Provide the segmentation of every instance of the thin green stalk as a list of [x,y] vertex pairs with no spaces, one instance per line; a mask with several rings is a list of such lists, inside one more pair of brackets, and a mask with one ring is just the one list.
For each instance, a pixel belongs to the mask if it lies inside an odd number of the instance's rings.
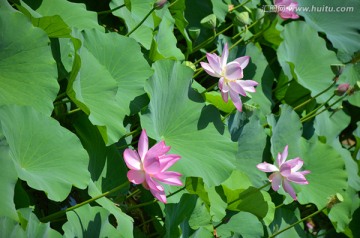
[[292,79],[287,82],[281,85],[277,88],[275,88],[271,91],[274,92],[283,88],[293,81],[293,79]]
[[296,110],[302,107],[308,103],[315,99],[319,96],[326,92],[333,87],[336,83],[336,81],[334,81],[331,85],[324,90],[319,93],[313,97],[302,103],[294,108],[294,110]]
[[269,237],[269,238],[273,238],[287,230],[288,230],[297,225],[314,216],[320,213],[327,208],[326,206],[320,210],[317,211],[302,219],[281,230],[275,233],[270,236]]
[[254,22],[251,24],[246,28],[235,35],[230,39],[234,39],[240,36],[243,32],[248,30],[249,29],[250,29],[254,26],[261,20],[266,16],[262,16],[262,17],[258,19]]
[[137,226],[140,227],[141,227],[153,221],[158,220],[158,218],[156,217],[154,217],[150,219],[145,221],[139,225]]
[[193,75],[193,79],[195,79],[202,71],[203,73],[203,68],[199,68],[198,72],[197,72]]
[[171,3],[168,7],[169,9],[171,7],[179,1],[177,0],[175,0],[175,1]]
[[[128,210],[132,210],[138,208],[150,205],[155,203],[159,200],[155,199],[154,200],[139,204],[132,206],[129,207]],[[185,186],[172,193],[170,193],[170,194],[166,196],[168,198],[178,193],[186,188]]]
[[213,89],[217,84],[218,86],[218,82],[215,83],[208,88],[204,90],[201,94],[202,95],[203,95],[207,92],[208,92]]
[[181,188],[174,192],[169,194],[167,197],[168,198],[180,192],[181,192],[181,191],[186,189],[185,185],[184,187]]
[[280,208],[286,204],[283,203],[279,205],[274,208],[276,209]]
[[232,9],[232,11],[236,10],[236,9],[241,7],[250,2],[252,1],[250,0],[249,0],[245,2],[236,6]]
[[193,49],[191,53],[191,54],[198,51],[199,50],[208,44],[212,41],[218,36],[228,30],[235,25],[231,24],[229,26],[220,31],[216,33],[212,36],[201,43],[195,47]]
[[126,5],[124,4],[122,5],[121,5],[112,9],[104,11],[98,12],[96,13],[99,15],[103,15],[108,14],[120,9]]
[[[233,49],[233,48],[244,40],[245,36],[245,35],[237,41],[230,47],[229,46],[229,50]],[[246,34],[246,33],[248,29],[249,28],[245,27],[245,32],[244,30],[245,34]]]
[[126,199],[130,198],[131,197],[132,197],[140,192],[140,189],[136,189],[135,191],[126,196]]
[[130,145],[134,145],[134,144],[138,143],[138,139],[137,141],[134,141],[129,144],[127,144],[117,147],[118,150],[120,150],[124,148],[126,148]]
[[66,92],[62,92],[64,93],[59,94],[54,101],[57,101],[62,99],[66,97],[67,97],[67,93]]
[[121,138],[125,138],[128,137],[132,135],[137,135],[141,130],[141,128],[137,128],[136,130],[132,131],[127,134],[126,134]]
[[54,102],[54,106],[69,103],[67,102],[71,102],[71,100],[70,99],[66,99],[68,100]]
[[152,13],[153,12],[154,12],[156,8],[154,6],[148,13],[139,23],[137,23],[139,24],[124,36],[129,36],[141,26]]
[[76,109],[71,110],[67,112],[67,116],[68,115],[75,113],[79,111],[81,111],[81,109],[80,108],[76,108]]
[[142,207],[150,205],[155,203],[159,200],[156,199],[154,199],[148,202],[142,203],[132,206],[128,207],[128,211]]
[[337,100],[332,104],[325,108],[319,112],[308,117],[307,118],[306,116],[299,121],[303,122],[307,121],[309,120],[325,111],[329,109],[333,106],[335,105],[342,100],[347,96],[349,95],[346,94]]
[[323,103],[317,107],[309,113],[302,118],[303,119],[305,120],[307,118],[314,114],[321,108],[327,104],[335,95],[334,93],[332,96]]
[[90,203],[96,200],[111,194],[120,190],[129,184],[129,183],[127,180],[126,182],[113,189],[102,194],[87,200],[83,202],[71,207],[64,210],[59,211],[55,213],[49,215],[40,219],[41,221],[45,223],[51,221],[56,218],[63,216],[65,213],[76,209],[80,207]]
[[227,114],[221,119],[223,123],[226,119],[227,118],[231,115],[231,114],[237,110],[236,108],[234,109],[229,113]]

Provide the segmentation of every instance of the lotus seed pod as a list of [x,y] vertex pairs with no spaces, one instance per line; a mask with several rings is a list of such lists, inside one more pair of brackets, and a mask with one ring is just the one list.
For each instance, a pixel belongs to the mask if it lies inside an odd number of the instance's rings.
[[216,27],[217,22],[215,14],[211,14],[203,18],[200,22],[204,27],[212,29],[216,28]]

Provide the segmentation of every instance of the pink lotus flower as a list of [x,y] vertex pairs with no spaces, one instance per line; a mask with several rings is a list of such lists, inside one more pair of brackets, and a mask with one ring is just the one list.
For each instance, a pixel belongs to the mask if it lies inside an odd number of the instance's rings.
[[135,184],[142,184],[144,188],[148,189],[159,201],[166,203],[166,195],[163,186],[158,182],[162,182],[166,184],[181,186],[183,185],[179,178],[182,174],[166,170],[170,167],[177,161],[180,159],[180,156],[173,154],[165,154],[170,150],[171,146],[166,146],[164,141],[162,141],[153,146],[152,148],[148,149],[148,138],[145,130],[143,130],[140,137],[138,145],[138,152],[131,149],[126,149],[123,154],[124,159],[127,166],[130,169],[127,174],[129,181]]
[[295,19],[299,18],[299,15],[295,14],[297,13],[295,12],[298,6],[298,4],[296,1],[288,0],[274,0],[274,3],[276,7],[277,11],[279,15],[282,19]]
[[288,155],[288,144],[282,153],[283,154],[278,153],[277,160],[278,168],[275,165],[264,162],[257,165],[258,169],[265,172],[273,172],[269,177],[269,181],[271,182],[273,191],[278,191],[282,183],[284,191],[288,193],[294,200],[298,200],[297,199],[295,192],[290,183],[293,182],[299,184],[309,184],[305,177],[306,174],[310,173],[310,171],[305,171],[297,172],[303,165],[303,161],[298,157],[285,162]]
[[253,88],[259,84],[255,81],[251,80],[241,80],[243,77],[243,69],[248,65],[250,57],[248,56],[240,57],[231,62],[227,63],[229,52],[227,43],[225,45],[221,57],[213,53],[214,54],[207,53],[206,55],[209,63],[202,62],[200,63],[203,69],[210,75],[214,77],[220,78],[218,86],[221,91],[222,97],[225,102],[228,102],[228,97],[229,93],[232,101],[238,111],[242,111],[242,102],[239,94],[243,96],[247,96],[246,91],[251,92],[257,91]]

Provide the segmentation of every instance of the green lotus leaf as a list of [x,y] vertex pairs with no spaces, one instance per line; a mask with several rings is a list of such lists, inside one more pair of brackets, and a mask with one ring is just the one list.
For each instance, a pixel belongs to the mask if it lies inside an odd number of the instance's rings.
[[4,106],[0,108],[0,122],[3,133],[9,146],[11,159],[15,166],[16,171],[19,178],[27,182],[30,187],[46,192],[49,199],[60,201],[64,200],[68,195],[73,185],[84,190],[88,184],[90,176],[87,168],[88,164],[88,156],[77,137],[69,131],[59,125],[57,121],[29,107],[9,106]]
[[[269,234],[273,234],[286,228],[290,226],[299,220],[300,220],[300,213],[299,209],[291,207],[283,207],[276,209],[274,220],[270,225],[267,230]],[[305,234],[302,222],[301,224],[296,225],[288,230],[281,233],[276,236],[277,237],[281,238],[296,237],[303,237],[306,235]]]
[[[131,0],[131,10],[124,7],[120,9],[113,12],[113,15],[117,16],[125,20],[125,22],[128,32],[132,31],[145,17],[151,10],[153,6],[154,0]],[[134,39],[138,42],[145,48],[149,50],[151,46],[153,36],[154,22],[150,15],[144,22],[144,23],[140,25],[138,29],[129,36]],[[115,8],[124,4],[127,1],[121,0],[112,0],[110,3],[110,8]]]
[[337,49],[350,55],[359,50],[360,48],[360,27],[358,23],[359,17],[358,10],[360,7],[359,1],[355,0],[350,0],[346,1],[338,0],[329,1],[325,0],[319,0],[315,1],[309,0],[298,0],[299,4],[299,8],[304,7],[304,8],[315,9],[308,11],[298,11],[298,14],[304,17],[307,23],[318,31],[325,33],[327,37]]
[[16,172],[14,165],[11,160],[9,147],[7,144],[5,137],[1,134],[0,145],[0,172],[2,175],[0,178],[0,190],[3,195],[2,201],[0,204],[0,216],[5,216],[14,220],[18,220],[18,216],[16,210],[14,202],[14,193],[15,185],[17,181],[17,177]]
[[78,30],[91,29],[96,29],[100,31],[104,31],[104,28],[99,25],[97,19],[97,13],[93,12],[87,10],[84,4],[68,2],[69,1],[55,0],[42,0],[39,5],[39,1],[23,0],[25,3],[42,16],[52,17],[51,16],[59,15],[66,24],[71,27],[77,28]]
[[[277,52],[279,62],[285,73],[290,79],[294,78],[303,86],[311,91],[311,95],[314,96],[329,87],[332,83],[334,75],[331,69],[330,65],[340,63],[334,52],[328,50],[326,46],[326,42],[320,37],[316,31],[304,22],[297,22],[287,23],[281,36],[284,40],[280,45]],[[316,101],[324,102],[334,93],[331,89],[318,97]]]
[[88,204],[67,213],[66,214],[68,220],[63,226],[64,233],[64,237],[123,237],[122,232],[118,230],[110,223],[109,218],[110,212],[103,208],[98,206],[92,207]]
[[236,235],[240,235],[245,238],[250,238],[263,237],[263,229],[259,229],[262,225],[258,218],[252,214],[247,212],[239,212],[230,218],[230,219],[227,223],[220,226],[217,230],[217,235],[221,237],[231,237]]
[[188,216],[189,218],[196,204],[197,198],[195,195],[188,194],[184,194],[181,199],[179,203],[175,204],[167,204],[165,208],[165,213],[167,218],[171,218],[170,219],[166,219],[165,222],[166,233],[164,237],[170,238],[173,237],[179,237],[180,234],[178,226],[181,222],[182,223]]
[[[79,73],[73,83],[73,88],[68,89],[69,94],[85,112],[89,113],[89,119],[93,124],[98,126],[106,144],[112,144],[117,141],[126,133],[123,123],[123,119],[130,113],[130,102],[136,97],[144,93],[144,84],[146,79],[150,76],[152,72],[141,52],[139,46],[134,40],[115,33],[110,33],[106,34],[93,30],[83,32],[84,43],[80,51],[81,63],[81,67]],[[101,47],[98,47],[98,42],[102,42]]]
[[12,12],[0,7],[0,26],[2,33],[0,48],[0,105],[6,105],[13,104],[30,106],[45,114],[50,115],[53,109],[53,101],[58,93],[59,87],[57,80],[57,73],[56,64],[51,54],[51,50],[48,37],[44,31],[33,26],[28,18],[18,12]]

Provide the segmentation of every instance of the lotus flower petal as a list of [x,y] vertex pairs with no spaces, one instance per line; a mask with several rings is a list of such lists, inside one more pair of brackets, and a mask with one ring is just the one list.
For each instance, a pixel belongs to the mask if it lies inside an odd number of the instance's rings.
[[145,180],[145,175],[144,171],[138,170],[129,170],[127,174],[128,180],[133,183],[136,184],[142,184]]
[[269,177],[269,181],[271,181],[271,185],[273,190],[276,191],[278,191],[280,187],[281,186],[282,178],[281,174],[278,172],[276,172],[272,174]]
[[146,154],[148,150],[148,137],[146,131],[147,130],[143,130],[140,136],[138,146],[138,152],[140,156],[140,157],[142,160],[144,159]]
[[230,98],[232,99],[233,103],[237,109],[237,110],[241,112],[242,110],[242,102],[238,94],[235,93],[237,92],[231,91],[230,92]]
[[242,56],[244,57],[240,57],[235,60],[240,66],[242,69],[246,69],[244,68],[248,65],[250,58],[249,56]]
[[293,188],[290,183],[286,180],[283,180],[283,185],[284,191],[288,193],[294,200],[297,200],[296,194]]
[[264,162],[259,164],[258,163],[257,168],[260,170],[264,172],[272,172],[279,171],[279,170],[275,165],[267,163],[268,162]]
[[225,73],[224,77],[225,77],[229,80],[236,80],[242,78],[243,78],[243,72],[242,68],[241,68],[239,63],[235,62],[231,62],[225,66]]
[[137,170],[141,170],[141,160],[137,152],[133,150],[129,149],[126,149],[123,154],[124,160],[126,164],[129,169]]

